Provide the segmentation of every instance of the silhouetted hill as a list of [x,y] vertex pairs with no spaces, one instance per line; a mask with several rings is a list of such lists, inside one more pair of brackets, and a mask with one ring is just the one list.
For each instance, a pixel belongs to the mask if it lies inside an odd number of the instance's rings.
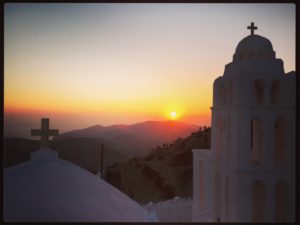
[[160,201],[172,198],[175,196],[186,197],[192,197],[192,180],[193,168],[192,149],[210,149],[210,140],[211,128],[205,128],[205,129],[194,132],[189,136],[185,138],[179,138],[172,142],[163,144],[153,148],[147,156],[142,158],[138,157],[131,158],[127,162],[117,163],[107,169],[107,173],[106,180],[135,200],[142,204],[152,201],[153,202]]
[[148,122],[134,124],[128,127],[127,131],[133,135],[151,139],[163,142],[168,142],[173,140],[179,137],[184,137],[189,136],[191,132],[196,131],[199,127],[195,125],[187,124],[182,122],[174,121],[146,121]]
[[[104,141],[99,139],[87,138],[82,138],[79,137],[75,138],[70,138],[58,140],[54,140],[50,142],[50,146],[53,150],[58,151],[59,157],[65,160],[70,161],[94,173],[100,170],[100,165],[101,157],[100,150],[101,144],[104,143],[104,168],[116,162],[121,162],[126,160],[131,156],[122,154],[115,150],[108,144]],[[16,138],[4,138],[4,166],[7,167],[11,166],[30,160],[30,153],[39,149],[40,143],[38,140],[31,140]]]
[[51,144],[51,148],[57,150],[59,153],[59,157],[72,162],[94,173],[100,171],[101,157],[101,144],[104,143],[104,169],[110,165],[116,162],[121,162],[127,160],[130,156],[121,153],[117,151],[110,145],[107,142],[99,139],[77,137],[75,138],[70,138],[58,140],[53,140]]
[[106,142],[110,146],[120,153],[123,154],[132,156],[144,156],[149,153],[152,148],[159,144],[173,140],[179,137],[185,137],[192,132],[197,130],[199,126],[184,123],[176,121],[147,121],[147,122],[132,124],[134,125],[114,125],[106,127],[98,125],[90,127],[84,129],[76,130],[60,134],[60,135],[53,140],[61,140],[69,138],[80,137],[92,138],[96,139],[100,139]]
[[9,167],[26,161],[30,160],[30,156],[31,152],[35,151],[39,148],[40,144],[40,142],[35,140],[30,140],[18,138],[5,138],[4,140],[3,153],[3,157],[4,167]]
[[[98,125],[61,134],[50,142],[50,147],[54,150],[58,151],[60,158],[70,161],[92,172],[98,171],[100,167],[100,149],[102,142],[104,145],[104,168],[114,163],[125,161],[134,156],[144,156],[150,152],[152,148],[161,143],[165,140],[174,139],[181,136],[185,136],[198,129],[196,125],[191,125],[173,121],[166,121],[162,122],[156,121],[149,121],[144,123],[139,123],[131,125],[115,125],[106,127]],[[39,147],[39,141],[35,140],[30,140],[18,138],[5,138],[4,143],[4,166],[7,167],[29,160],[31,152],[36,151]]]

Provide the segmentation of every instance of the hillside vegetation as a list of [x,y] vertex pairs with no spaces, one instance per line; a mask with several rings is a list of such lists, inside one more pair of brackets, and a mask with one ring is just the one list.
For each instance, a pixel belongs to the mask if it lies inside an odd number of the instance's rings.
[[108,167],[106,174],[106,180],[135,200],[142,204],[161,201],[172,198],[176,196],[183,197],[188,197],[192,196],[192,177],[193,173],[192,162],[192,149],[210,149],[210,137],[211,129],[204,127],[204,129],[200,129],[186,138],[179,138],[173,142],[160,145],[153,149],[151,151],[147,156],[142,158],[138,157],[134,157],[127,161],[122,163],[116,163],[110,167]]

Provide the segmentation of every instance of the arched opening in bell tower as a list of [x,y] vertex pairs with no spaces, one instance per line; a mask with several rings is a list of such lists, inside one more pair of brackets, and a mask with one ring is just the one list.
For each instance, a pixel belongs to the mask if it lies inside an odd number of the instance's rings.
[[216,158],[217,160],[221,160],[222,156],[223,137],[223,122],[222,118],[218,118],[217,120],[216,127]]
[[254,165],[258,165],[261,163],[263,146],[263,125],[262,120],[260,117],[256,116],[251,120],[251,163]]
[[278,104],[280,103],[281,91],[280,83],[278,79],[277,79],[273,81],[271,88],[271,104]]
[[204,165],[202,160],[200,160],[199,165],[199,203],[200,209],[204,209],[205,203],[205,176]]
[[252,222],[264,222],[266,218],[266,190],[265,185],[261,180],[257,180],[252,186]]
[[289,210],[289,204],[288,187],[285,181],[281,180],[277,182],[275,186],[275,220],[278,222],[287,222],[289,218],[288,214]]
[[222,105],[226,105],[226,91],[225,86],[223,82],[221,82],[218,87],[218,92],[219,104]]
[[282,116],[280,116],[276,118],[274,122],[273,138],[274,154],[274,165],[277,166],[281,166],[285,165],[287,158],[287,147],[288,143],[287,138],[287,120]]
[[226,94],[227,95],[226,100],[227,100],[227,104],[230,105],[232,104],[232,81],[231,79],[228,83]]
[[221,220],[221,179],[220,174],[218,171],[215,175],[214,190],[214,201],[215,217],[215,221],[220,222]]
[[231,118],[229,115],[227,118],[227,130],[226,145],[227,150],[226,153],[226,159],[228,164],[230,163],[231,153]]
[[225,216],[224,221],[229,221],[229,214],[230,198],[230,187],[229,178],[230,177],[226,176],[225,181],[225,210],[224,208],[225,212]]
[[255,80],[254,84],[255,100],[256,104],[263,104],[264,102],[264,90],[265,84],[263,80],[261,79],[257,79],[259,80]]

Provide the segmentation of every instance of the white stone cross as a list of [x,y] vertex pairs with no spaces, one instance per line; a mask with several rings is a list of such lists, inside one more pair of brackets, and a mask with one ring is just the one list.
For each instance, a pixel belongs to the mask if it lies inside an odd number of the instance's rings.
[[254,35],[254,30],[255,30],[259,29],[255,26],[254,25],[253,21],[252,23],[251,21],[251,26],[249,26],[246,28],[251,30],[251,35]]
[[40,136],[41,138],[41,147],[47,147],[48,145],[49,137],[52,136],[57,136],[59,134],[59,130],[57,129],[50,130],[49,127],[49,118],[42,118],[41,121],[41,129],[32,129],[31,132],[31,136]]

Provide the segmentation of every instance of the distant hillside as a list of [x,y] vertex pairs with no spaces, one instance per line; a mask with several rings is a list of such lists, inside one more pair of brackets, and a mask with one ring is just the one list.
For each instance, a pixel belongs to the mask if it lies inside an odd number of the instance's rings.
[[147,121],[147,122],[132,124],[134,125],[116,125],[105,127],[98,125],[90,127],[84,129],[76,130],[68,132],[61,134],[53,140],[61,140],[74,137],[100,139],[106,142],[108,146],[112,148],[122,154],[132,156],[144,156],[149,153],[151,149],[157,145],[167,142],[169,142],[179,137],[183,138],[187,136],[192,132],[196,131],[199,127],[195,125],[188,124],[176,121]]
[[100,170],[101,158],[101,144],[104,143],[104,169],[110,165],[116,162],[120,162],[125,161],[131,156],[129,155],[125,155],[114,149],[114,147],[110,145],[104,140],[99,139],[76,137],[78,138],[70,138],[58,140],[52,140],[51,147],[59,152],[59,157],[72,162],[94,173],[98,172]]
[[35,151],[39,148],[40,144],[38,141],[34,140],[30,140],[18,138],[6,138],[4,139],[3,154],[3,158],[4,166],[5,168],[30,160],[30,156],[31,152]]
[[[178,137],[183,137],[198,129],[198,126],[181,123],[174,121],[166,121],[162,122],[156,121],[149,121],[147,122],[130,125],[116,125],[105,127],[98,125],[87,128],[64,133],[53,139],[50,144],[53,150],[57,150],[61,158],[72,162],[92,172],[98,171],[100,167],[100,149],[102,142],[104,145],[104,168],[116,162],[123,162],[135,156],[144,156],[148,154],[152,148],[166,140],[176,139]],[[39,147],[39,141],[16,138],[4,138],[4,166],[7,167],[29,160],[31,152],[36,151]]]
[[186,197],[192,196],[192,176],[193,172],[192,163],[192,149],[198,149],[196,148],[206,149],[210,149],[210,142],[211,128],[200,129],[198,131],[194,132],[189,136],[185,138],[179,138],[172,142],[163,144],[156,147],[146,156],[142,158],[138,157],[132,158],[126,162],[122,163],[117,163],[107,169],[107,173],[106,180],[135,200],[142,204],[150,202],[157,202],[172,198],[175,196]]
[[[99,172],[101,159],[100,150],[101,144],[104,143],[104,168],[116,162],[120,162],[125,161],[131,156],[122,154],[115,150],[104,141],[99,139],[87,138],[81,138],[71,138],[56,140],[50,142],[50,146],[53,150],[58,151],[59,157],[65,160],[70,161],[94,173]],[[7,167],[11,166],[30,160],[30,156],[31,152],[38,150],[40,145],[40,142],[36,140],[31,140],[16,138],[4,138],[4,166]]]

